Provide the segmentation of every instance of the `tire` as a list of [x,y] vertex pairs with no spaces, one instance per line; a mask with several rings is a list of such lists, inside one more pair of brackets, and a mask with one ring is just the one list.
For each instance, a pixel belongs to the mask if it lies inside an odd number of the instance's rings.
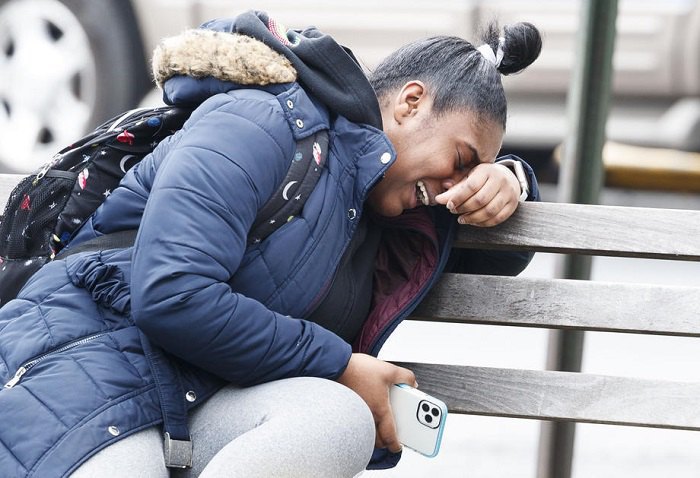
[[56,153],[108,118],[135,106],[148,89],[150,84],[142,43],[132,8],[128,0],[0,0],[0,82],[0,172],[30,172],[47,162]]

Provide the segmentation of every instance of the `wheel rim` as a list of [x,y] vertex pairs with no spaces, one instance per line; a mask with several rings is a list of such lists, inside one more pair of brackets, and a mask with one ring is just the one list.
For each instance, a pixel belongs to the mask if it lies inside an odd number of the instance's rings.
[[87,34],[75,15],[58,0],[12,0],[0,8],[0,80],[0,132],[7,139],[0,142],[0,162],[14,171],[31,171],[49,160],[59,149],[76,140],[85,129],[90,119],[96,96],[96,66]]

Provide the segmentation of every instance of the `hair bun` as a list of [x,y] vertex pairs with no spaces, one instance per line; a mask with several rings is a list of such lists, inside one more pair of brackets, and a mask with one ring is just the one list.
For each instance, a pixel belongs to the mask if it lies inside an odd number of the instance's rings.
[[[503,58],[498,67],[498,71],[503,75],[507,75],[519,72],[523,70],[537,59],[541,51],[542,43],[540,32],[533,24],[526,22],[521,22],[505,26],[503,35],[504,41],[502,46],[503,52]],[[490,46],[495,52],[499,46],[499,29],[496,23],[491,23],[482,36],[482,41]]]

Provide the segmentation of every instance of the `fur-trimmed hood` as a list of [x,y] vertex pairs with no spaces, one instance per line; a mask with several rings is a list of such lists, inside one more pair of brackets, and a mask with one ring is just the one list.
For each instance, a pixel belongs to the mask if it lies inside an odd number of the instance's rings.
[[263,12],[249,11],[234,18],[213,20],[202,25],[199,29],[186,31],[180,35],[166,39],[156,48],[153,59],[153,75],[158,85],[163,88],[165,103],[195,105],[214,94],[247,85],[268,85],[299,82],[306,92],[319,100],[332,111],[354,122],[366,124],[382,129],[381,116],[376,96],[364,73],[350,50],[341,46],[332,38],[312,26],[303,30],[289,30]]
[[165,81],[176,75],[181,75],[197,78],[212,77],[222,81],[246,85],[263,85],[294,82],[297,78],[296,71],[287,58],[273,50],[262,42],[245,35],[224,33],[208,30],[194,29],[186,31],[180,35],[164,39],[155,50],[152,63],[153,76],[158,86],[162,88]]

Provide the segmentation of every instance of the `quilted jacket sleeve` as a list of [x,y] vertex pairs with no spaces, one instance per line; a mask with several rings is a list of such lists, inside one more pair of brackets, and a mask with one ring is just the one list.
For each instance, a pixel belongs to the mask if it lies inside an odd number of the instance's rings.
[[257,301],[232,291],[227,282],[237,269],[245,251],[247,233],[258,211],[284,177],[295,143],[291,131],[278,106],[272,102],[250,99],[234,99],[226,95],[219,95],[208,102],[207,113],[195,112],[191,124],[160,167],[148,200],[135,246],[131,277],[132,313],[135,321],[151,340],[170,353],[236,384],[246,385],[294,376],[337,377],[346,367],[351,351],[349,346],[337,336],[313,323],[275,313]]

